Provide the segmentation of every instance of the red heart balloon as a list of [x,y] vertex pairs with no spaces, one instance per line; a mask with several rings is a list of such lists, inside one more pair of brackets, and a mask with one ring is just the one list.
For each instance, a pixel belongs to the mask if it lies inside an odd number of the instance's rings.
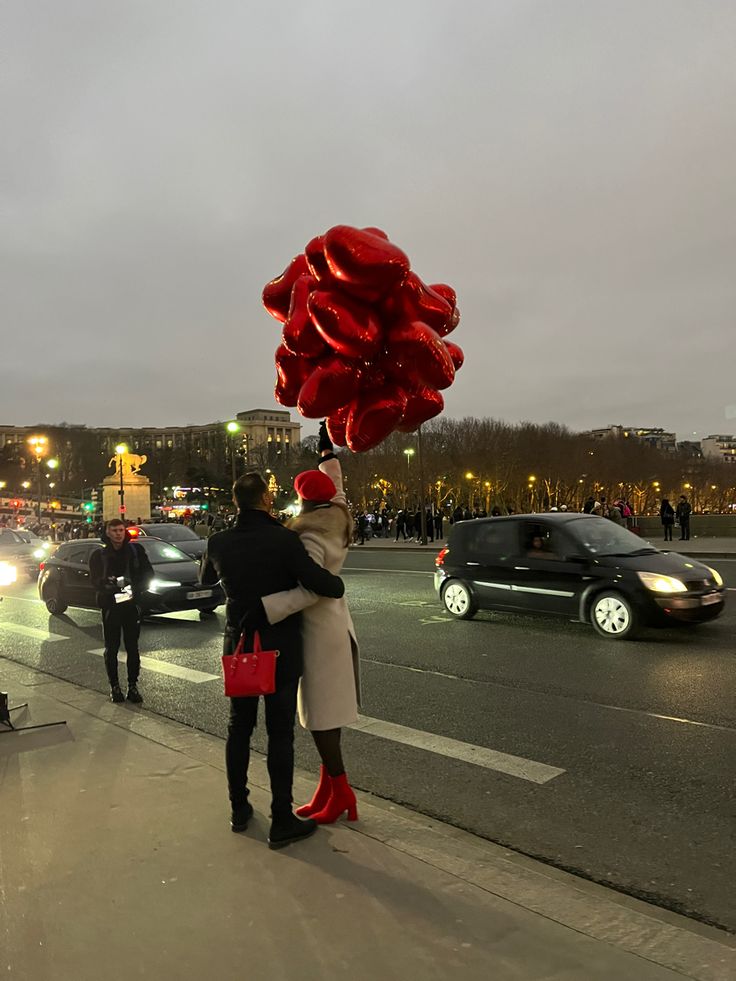
[[443,341],[449,353],[454,365],[456,371],[460,369],[464,362],[464,354],[461,348],[455,343],[448,341]]
[[331,273],[340,284],[349,289],[356,288],[371,293],[378,299],[400,284],[409,272],[410,264],[407,255],[391,242],[371,232],[344,225],[338,225],[328,230],[324,238],[324,253]]
[[354,394],[360,375],[356,365],[335,355],[317,365],[303,384],[299,392],[297,404],[298,411],[307,418],[323,418],[329,416],[347,404]]
[[402,418],[407,405],[408,397],[405,391],[397,386],[393,385],[377,389],[371,389],[364,392],[351,403],[347,424],[346,437],[348,447],[354,452],[363,452],[377,445],[391,433]]
[[362,231],[367,232],[385,240],[389,240],[388,234],[381,229],[376,227],[369,226],[362,229]]
[[460,316],[456,306],[456,292],[452,287],[446,284],[439,283],[430,285],[430,289],[444,298],[451,307],[451,317],[444,327],[435,327],[441,336],[445,336],[455,329],[459,322]]
[[400,423],[396,428],[401,432],[411,432],[417,429],[419,425],[440,413],[444,407],[444,399],[440,392],[427,386],[423,386],[410,392],[406,409]]
[[283,323],[287,319],[289,312],[292,288],[296,280],[302,275],[308,272],[307,261],[303,254],[296,255],[280,276],[267,283],[263,290],[262,297],[263,304],[269,313],[276,319]]
[[299,393],[304,382],[314,369],[314,363],[292,353],[282,344],[276,351],[275,359],[277,371],[277,379],[275,394],[277,401],[286,406],[293,407],[297,405]]
[[328,433],[333,443],[339,446],[347,446],[346,431],[347,421],[349,413],[349,406],[345,406],[328,416],[326,422]]
[[314,326],[308,312],[307,301],[310,292],[316,285],[316,281],[311,275],[307,274],[298,278],[292,289],[290,310],[288,318],[284,325],[282,340],[284,344],[291,353],[301,355],[308,358],[315,358],[328,354],[328,348]]
[[313,276],[320,282],[326,284],[330,284],[334,281],[329,269],[324,252],[324,236],[320,235],[310,240],[305,249],[306,261]]
[[316,290],[309,295],[307,306],[312,321],[322,339],[339,354],[349,358],[371,358],[379,349],[382,338],[381,326],[368,307],[334,291]]
[[406,372],[408,378],[433,388],[442,389],[449,387],[454,379],[455,369],[451,357],[440,336],[425,323],[416,321],[401,323],[392,327],[388,335],[387,356]]
[[388,296],[383,305],[383,309],[388,317],[396,321],[420,321],[427,324],[440,334],[448,327],[452,314],[452,309],[446,299],[425,284],[414,272],[410,272],[402,285]]

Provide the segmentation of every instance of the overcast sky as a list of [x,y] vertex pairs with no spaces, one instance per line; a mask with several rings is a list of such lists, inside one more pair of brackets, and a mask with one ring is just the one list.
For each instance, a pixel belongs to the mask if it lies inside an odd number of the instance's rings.
[[4,0],[0,29],[4,40],[2,102],[2,352],[0,356],[0,424],[70,421],[100,426],[206,423],[249,408],[272,406],[277,325],[260,306],[260,290],[312,236],[337,223],[382,226],[407,253],[420,277],[455,285],[463,319],[453,338],[465,349],[466,363],[446,397],[446,414],[565,423],[578,429],[617,423],[673,428],[681,435],[736,431],[736,342],[736,4],[731,0],[347,0],[268,3],[236,0]]

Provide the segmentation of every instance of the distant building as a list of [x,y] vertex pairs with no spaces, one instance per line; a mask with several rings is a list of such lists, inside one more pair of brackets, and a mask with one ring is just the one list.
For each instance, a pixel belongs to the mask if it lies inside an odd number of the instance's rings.
[[611,425],[606,427],[583,432],[581,435],[597,440],[609,439],[611,438],[636,439],[649,445],[656,449],[667,452],[673,452],[677,449],[676,433],[665,432],[662,428],[630,427],[618,425]]
[[701,441],[703,456],[708,459],[718,459],[724,462],[736,465],[736,437],[733,435],[710,435]]
[[28,426],[0,426],[0,452],[7,447],[15,447],[17,456],[22,456],[29,436],[35,433],[49,433],[54,444],[51,450],[61,456],[70,455],[83,441],[93,452],[106,460],[111,458],[117,445],[124,443],[131,452],[149,456],[143,472],[162,468],[165,461],[175,457],[186,466],[202,466],[218,471],[227,471],[231,452],[234,448],[246,462],[255,449],[261,447],[266,452],[257,454],[259,464],[288,454],[300,441],[301,424],[292,421],[288,411],[272,409],[256,409],[238,413],[234,419],[239,425],[239,430],[231,435],[226,431],[227,420],[201,425],[157,427],[90,427],[65,423]]

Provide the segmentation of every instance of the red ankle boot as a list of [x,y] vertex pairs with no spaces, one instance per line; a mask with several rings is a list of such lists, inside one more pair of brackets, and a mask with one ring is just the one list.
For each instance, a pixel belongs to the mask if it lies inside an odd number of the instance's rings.
[[330,797],[332,785],[332,779],[329,775],[324,765],[321,765],[319,782],[312,799],[310,802],[297,808],[295,812],[298,817],[311,817],[315,813],[322,810],[326,805]]
[[347,810],[347,820],[355,822],[358,818],[356,797],[348,782],[346,773],[339,776],[332,778],[332,786],[330,795],[326,804],[320,811],[312,812],[311,817],[319,824],[325,824],[334,823]]

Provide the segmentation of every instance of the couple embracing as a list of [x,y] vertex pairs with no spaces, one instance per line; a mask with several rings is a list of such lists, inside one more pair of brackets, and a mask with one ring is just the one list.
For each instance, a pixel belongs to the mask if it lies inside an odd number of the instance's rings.
[[[264,649],[278,649],[275,693],[264,697],[266,733],[268,738],[267,763],[272,795],[269,846],[276,849],[313,834],[319,824],[332,823],[346,812],[349,820],[357,819],[356,800],[345,773],[341,749],[341,728],[356,721],[359,696],[359,667],[357,642],[339,574],[347,556],[352,526],[342,482],[341,468],[323,422],[319,442],[319,469],[299,473],[293,485],[302,503],[301,514],[286,527],[271,515],[273,496],[259,473],[246,473],[233,484],[233,496],[239,512],[234,527],[210,537],[202,563],[202,583],[210,584],[220,581],[227,597],[227,618],[223,654],[233,654],[242,630],[250,640],[257,629]],[[259,697],[231,698],[226,753],[232,831],[245,831],[253,814],[247,783],[251,736],[257,721]],[[311,731],[321,762],[319,783],[311,801],[293,811],[294,727],[297,705],[302,726]]]

